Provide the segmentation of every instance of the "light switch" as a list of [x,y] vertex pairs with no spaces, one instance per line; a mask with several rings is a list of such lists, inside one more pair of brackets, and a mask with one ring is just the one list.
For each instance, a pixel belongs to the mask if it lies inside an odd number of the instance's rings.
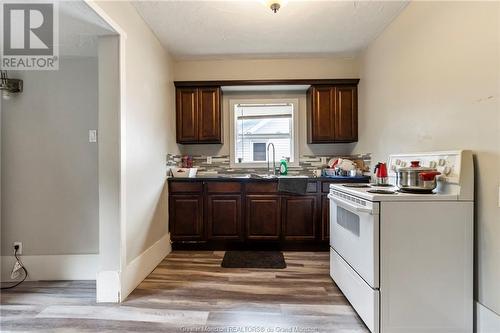
[[91,143],[96,143],[97,141],[97,130],[89,130],[88,139],[90,144]]

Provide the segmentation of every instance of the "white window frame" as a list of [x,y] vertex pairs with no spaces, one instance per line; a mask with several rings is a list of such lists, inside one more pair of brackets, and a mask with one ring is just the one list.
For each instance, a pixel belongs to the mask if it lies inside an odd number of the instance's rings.
[[[235,112],[235,105],[240,104],[282,104],[286,103],[293,105],[292,118],[292,134],[291,132],[292,140],[292,154],[294,161],[289,163],[289,166],[294,167],[299,167],[299,108],[299,98],[271,98],[263,99],[259,98],[251,99],[235,99],[229,99],[230,127],[230,168],[267,168],[267,161],[254,163],[238,163],[235,161],[236,151],[237,133],[235,130],[236,125]],[[276,166],[279,166],[279,162],[282,156],[276,156]],[[272,164],[272,150],[270,150],[270,161]]]

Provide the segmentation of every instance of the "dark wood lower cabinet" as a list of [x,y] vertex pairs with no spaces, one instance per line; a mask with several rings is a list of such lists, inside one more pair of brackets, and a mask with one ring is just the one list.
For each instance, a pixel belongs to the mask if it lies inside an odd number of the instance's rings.
[[317,196],[296,196],[294,197],[283,197],[282,205],[283,215],[283,238],[286,240],[314,240],[316,237]]
[[169,228],[172,240],[192,241],[201,240],[203,239],[203,196],[200,194],[187,194],[185,195],[171,195],[169,203],[170,221]]
[[281,199],[279,196],[269,195],[247,195],[246,200],[246,238],[252,240],[279,240],[281,232]]
[[328,250],[330,210],[330,202],[328,197],[330,181],[310,181],[305,195],[297,195],[278,191],[278,182],[266,181],[227,181],[218,179],[207,181],[169,181],[169,222],[172,242],[175,249],[223,250],[234,249],[258,249],[303,250],[307,251]]
[[321,208],[321,240],[329,240],[330,226],[330,201],[326,195],[323,195],[321,198],[322,203]]
[[225,240],[243,240],[242,233],[241,208],[241,195],[207,195],[207,211],[206,215],[207,221],[207,236],[208,240],[216,240],[220,239]]

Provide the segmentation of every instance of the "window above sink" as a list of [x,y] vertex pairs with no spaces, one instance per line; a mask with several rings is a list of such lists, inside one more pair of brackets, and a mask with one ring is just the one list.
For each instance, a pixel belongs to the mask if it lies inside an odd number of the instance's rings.
[[[275,147],[276,165],[283,158],[288,158],[291,166],[297,166],[299,161],[298,140],[298,99],[271,98],[273,99],[233,99],[229,101],[231,122],[231,149],[230,153],[231,167],[260,167],[267,168],[267,147],[269,143],[273,143]],[[272,147],[269,152],[269,157],[272,164]]]

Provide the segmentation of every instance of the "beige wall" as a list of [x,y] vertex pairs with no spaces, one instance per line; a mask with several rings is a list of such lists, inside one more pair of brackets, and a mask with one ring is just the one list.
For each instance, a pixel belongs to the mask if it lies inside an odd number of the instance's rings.
[[125,164],[124,175],[125,183],[120,184],[125,192],[125,217],[125,237],[126,265],[137,258],[168,232],[168,216],[166,188],[166,152],[178,150],[175,144],[174,97],[172,61],[169,55],[130,3],[114,1],[99,1],[98,5],[126,34],[124,55],[125,67],[124,79],[125,97],[125,127],[121,128],[126,139],[120,144],[125,145]]
[[23,255],[49,255],[94,254],[99,252],[98,213],[98,160],[97,143],[88,143],[88,129],[97,129],[98,119],[98,66],[96,58],[61,58],[59,71],[31,71],[9,72],[10,77],[24,79],[24,91],[3,102],[1,138],[2,186],[2,203],[1,230],[2,256],[12,255],[12,242],[23,241]]
[[[320,79],[343,78],[357,78],[359,74],[357,58],[298,58],[296,59],[252,59],[188,61],[179,61],[174,63],[174,79],[180,81],[200,80],[277,79],[296,79],[307,78]],[[233,93],[223,95],[223,123],[224,145],[179,145],[180,149],[184,154],[219,155],[228,155],[230,150],[229,99],[241,97],[249,98],[268,97],[284,97],[299,98],[299,130],[300,155],[309,154],[327,155],[339,153],[343,154],[351,152],[352,145],[346,144],[307,145],[306,118],[306,106],[305,93],[285,93],[281,92],[249,93]]]
[[457,149],[473,149],[477,158],[476,182],[477,186],[477,242],[478,296],[481,303],[500,314],[500,210],[498,206],[498,187],[500,183],[500,138],[499,81],[499,2],[412,2],[402,13],[362,55],[360,71],[361,77],[359,100],[360,106],[360,140],[355,149],[359,152],[372,151],[374,161],[386,159],[389,153]]
[[356,78],[358,75],[358,61],[354,58],[299,58],[295,59],[249,59],[189,61],[177,61],[174,65],[174,79],[179,81],[200,80],[204,80],[273,79],[289,79],[312,78],[317,79],[340,78]]

